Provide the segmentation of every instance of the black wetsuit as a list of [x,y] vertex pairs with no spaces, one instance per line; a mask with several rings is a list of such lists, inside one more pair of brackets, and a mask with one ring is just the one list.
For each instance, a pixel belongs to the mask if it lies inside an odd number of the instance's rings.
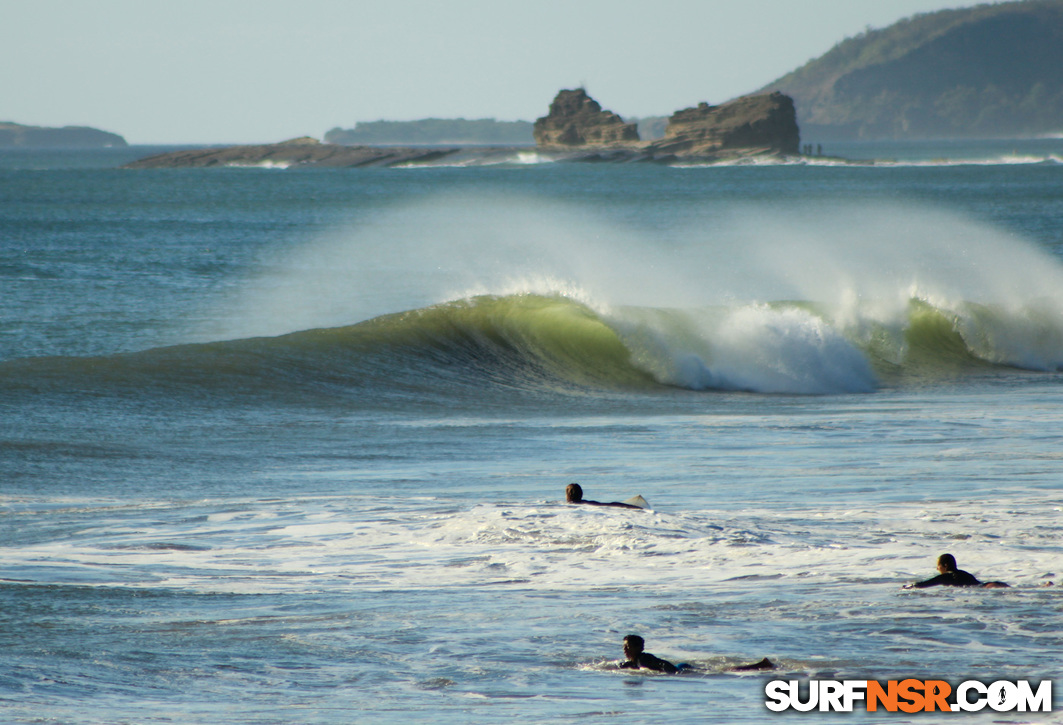
[[731,671],[758,671],[774,669],[777,666],[766,657],[757,662],[733,667],[732,666]]
[[672,663],[645,652],[641,652],[634,660],[629,660],[624,662],[619,665],[620,668],[633,669],[645,669],[672,674],[677,673],[681,670]]
[[982,584],[976,577],[965,571],[959,569],[940,574],[933,578],[913,584],[913,588],[924,588],[936,586],[958,586],[962,587],[975,586],[982,586]]
[[580,500],[576,501],[569,501],[568,503],[589,505],[596,506],[604,506],[617,507],[642,510],[642,507],[620,502],[602,502],[590,500]]

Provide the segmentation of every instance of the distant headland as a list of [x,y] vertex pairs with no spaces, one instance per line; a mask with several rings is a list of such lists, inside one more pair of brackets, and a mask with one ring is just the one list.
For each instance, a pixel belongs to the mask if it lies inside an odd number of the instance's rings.
[[89,127],[71,126],[55,128],[47,127],[28,126],[10,122],[0,122],[0,148],[93,148],[124,147],[128,145],[125,139],[119,135]]
[[840,42],[832,50],[762,88],[761,92],[780,91],[794,98],[801,127],[807,141],[851,140],[991,138],[1025,138],[1063,134],[1063,0],[1022,0],[920,14]]
[[478,119],[450,119],[429,118],[413,121],[394,121],[382,120],[358,123],[351,129],[333,128],[324,135],[324,143],[351,146],[364,145],[408,146],[417,145],[449,146],[479,145],[512,146],[533,145],[532,123],[527,121],[499,121],[492,118]]
[[662,164],[714,163],[748,157],[786,157],[798,155],[800,137],[793,100],[779,92],[740,98],[717,107],[705,103],[675,112],[669,119],[663,138],[643,142],[635,124],[623,121],[616,113],[605,110],[581,88],[560,91],[551,104],[547,115],[538,119],[533,126],[534,147],[417,146],[347,145],[323,143],[307,136],[276,144],[240,146],[180,151],[156,155],[127,164],[126,168],[233,167],[368,167],[443,164],[478,165],[526,161],[531,153],[541,160],[568,162],[652,162]]

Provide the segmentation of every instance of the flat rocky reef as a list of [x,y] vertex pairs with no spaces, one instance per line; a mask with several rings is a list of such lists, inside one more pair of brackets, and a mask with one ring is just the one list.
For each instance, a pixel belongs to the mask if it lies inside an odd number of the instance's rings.
[[784,159],[798,156],[799,134],[792,99],[780,93],[743,97],[717,107],[705,103],[673,113],[663,138],[653,141],[640,140],[635,124],[627,123],[589,97],[583,89],[561,90],[551,105],[548,115],[537,120],[534,127],[535,146],[351,146],[323,143],[307,136],[275,144],[236,146],[179,151],[147,157],[128,164],[126,168],[235,167],[385,167],[427,165],[481,165],[543,161],[568,162],[690,164],[732,162],[743,159]]

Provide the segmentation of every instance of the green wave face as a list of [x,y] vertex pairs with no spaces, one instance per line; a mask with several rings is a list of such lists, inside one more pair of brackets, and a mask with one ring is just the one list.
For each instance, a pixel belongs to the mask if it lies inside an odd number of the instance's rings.
[[891,318],[830,309],[804,302],[721,306],[691,310],[628,307],[599,311],[564,296],[520,295],[476,297],[380,317],[349,326],[304,331],[281,336],[176,346],[105,357],[16,360],[0,365],[0,386],[8,390],[105,392],[134,395],[141,391],[198,396],[301,398],[306,395],[447,401],[469,396],[471,390],[492,395],[552,393],[587,395],[610,390],[645,394],[663,388],[785,394],[871,393],[884,383],[894,385],[1011,369],[1054,371],[1063,369],[1063,315],[1047,306],[1013,309],[966,303],[951,310],[914,298],[904,314]]
[[1037,303],[1015,307],[965,302],[953,307],[937,307],[923,299],[912,299],[902,326],[877,323],[864,347],[877,371],[884,377],[900,380],[931,379],[960,374],[982,372],[992,368],[1052,372],[1063,369],[1063,315],[1047,304]]
[[487,373],[498,382],[564,383],[577,385],[639,387],[653,383],[651,377],[632,365],[630,352],[620,337],[604,318],[584,305],[561,296],[511,295],[502,297],[482,296],[383,317],[336,331],[350,336],[349,341],[359,346],[383,345],[394,351],[401,350],[414,357],[428,353],[443,366],[471,372]]

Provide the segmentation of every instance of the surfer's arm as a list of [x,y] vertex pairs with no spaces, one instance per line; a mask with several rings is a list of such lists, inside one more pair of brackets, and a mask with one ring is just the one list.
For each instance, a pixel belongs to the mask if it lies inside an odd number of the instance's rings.
[[760,671],[764,670],[775,669],[776,665],[766,657],[757,662],[748,664],[740,665],[731,668],[731,671]]

